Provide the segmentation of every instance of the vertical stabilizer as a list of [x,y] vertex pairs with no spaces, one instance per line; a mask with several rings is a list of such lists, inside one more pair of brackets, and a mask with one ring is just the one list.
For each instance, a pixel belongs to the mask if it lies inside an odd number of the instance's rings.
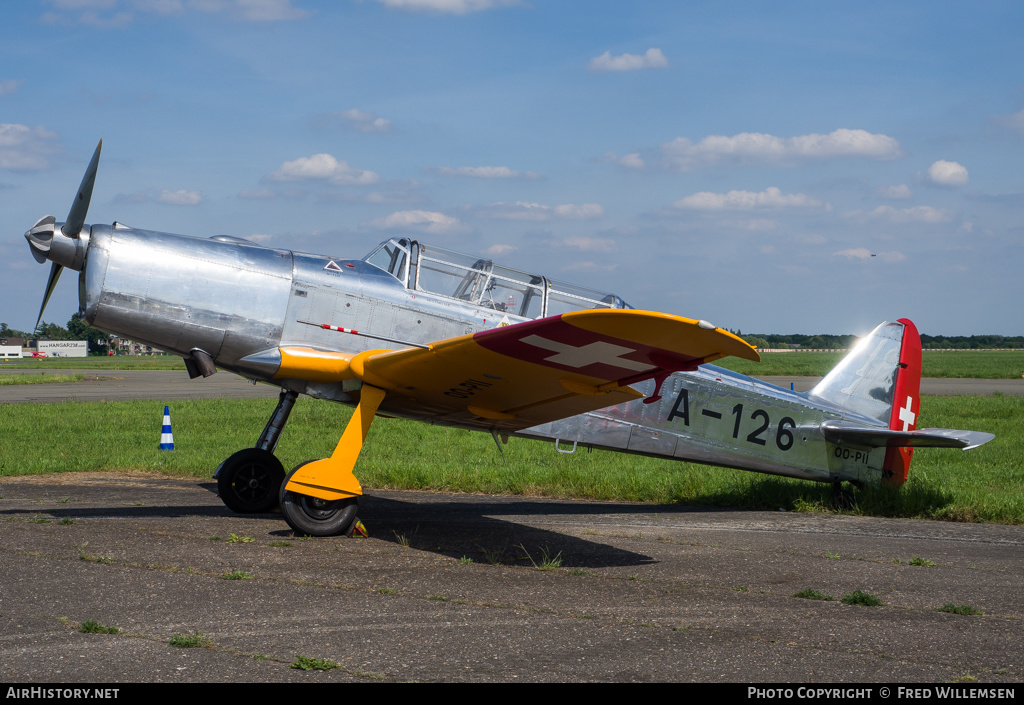
[[[904,326],[904,331],[896,379],[894,403],[889,420],[889,429],[901,431],[914,431],[917,426],[917,419],[920,407],[920,383],[922,359],[922,349],[919,334],[915,325],[909,319],[898,319]],[[884,481],[899,486],[906,481],[914,451],[914,447],[892,447],[887,449],[885,460],[883,465]]]
[[[853,350],[809,392],[809,396],[840,406],[877,422],[880,427],[902,431],[914,431],[920,404],[921,342],[916,326],[906,318],[895,322],[884,322],[859,342]],[[888,482],[899,485],[905,482],[913,452],[912,447],[898,448],[887,448],[883,469]]]

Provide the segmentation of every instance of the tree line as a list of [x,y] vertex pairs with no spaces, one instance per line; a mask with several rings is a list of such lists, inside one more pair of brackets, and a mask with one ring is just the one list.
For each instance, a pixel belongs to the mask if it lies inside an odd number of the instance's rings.
[[[757,348],[780,349],[848,349],[856,339],[854,335],[838,335],[822,334],[812,335],[792,334],[788,335],[770,334],[743,335],[738,331],[735,333]],[[927,349],[989,349],[993,348],[1014,349],[1024,349],[1024,336],[979,335],[967,336],[937,336],[921,334],[922,348]]]
[[0,339],[21,338],[26,340],[36,339],[88,341],[89,354],[106,355],[110,339],[106,333],[90,326],[83,321],[78,311],[72,315],[65,328],[55,323],[41,322],[34,332],[27,332],[16,329],[10,328],[7,323],[0,323]]
[[[0,338],[21,338],[28,339],[39,338],[55,340],[88,340],[91,354],[106,354],[109,342],[107,334],[86,324],[77,311],[64,327],[54,323],[42,322],[33,334],[8,327],[7,323],[0,323]],[[759,349],[848,349],[856,338],[852,335],[758,334],[744,336],[740,330],[729,330]],[[979,335],[969,336],[936,336],[921,334],[922,347],[926,349],[985,349],[989,348],[1024,349],[1024,336]]]

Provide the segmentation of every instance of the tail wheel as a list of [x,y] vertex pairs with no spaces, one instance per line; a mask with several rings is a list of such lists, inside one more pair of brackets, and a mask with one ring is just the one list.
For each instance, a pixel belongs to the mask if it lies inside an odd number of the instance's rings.
[[354,497],[331,501],[316,498],[285,490],[285,486],[292,476],[305,462],[292,470],[285,479],[280,489],[280,505],[282,514],[289,525],[297,534],[321,537],[343,535],[350,535],[357,524],[358,500]]
[[835,509],[842,510],[851,510],[857,507],[857,501],[852,487],[860,489],[855,483],[851,483],[851,488],[844,487],[842,481],[833,483],[832,504]]
[[278,505],[281,486],[285,476],[284,469],[280,462],[271,452],[255,448],[247,448],[234,453],[222,464],[217,473],[218,493],[226,506],[238,513],[263,513],[273,511]]

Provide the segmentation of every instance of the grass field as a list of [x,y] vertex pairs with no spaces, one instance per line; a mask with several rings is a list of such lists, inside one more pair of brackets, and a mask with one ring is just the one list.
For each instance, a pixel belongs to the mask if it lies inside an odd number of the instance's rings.
[[46,370],[69,369],[108,370],[186,370],[182,358],[175,356],[167,355],[156,357],[106,357],[94,356],[82,358],[66,358],[24,359],[18,362],[6,361],[0,363],[0,375],[5,370]]
[[[923,377],[1006,379],[1021,377],[1024,373],[1024,351],[925,351],[923,357]],[[796,352],[792,353],[764,353],[760,364],[737,358],[727,358],[714,363],[753,377],[777,375],[802,376],[823,376],[843,357],[843,353],[823,353]],[[119,357],[59,358],[0,363],[0,377],[4,370],[48,370],[71,369],[122,370],[185,370],[183,361],[176,356],[149,357]]]
[[33,372],[17,374],[0,374],[0,386],[5,386],[31,384],[60,383],[72,383],[80,381],[85,378],[83,374],[58,374],[47,372]]
[[[556,453],[550,444],[513,438],[500,455],[489,435],[381,418],[374,425],[355,472],[366,489],[409,489],[739,507],[776,510],[829,511],[831,488],[827,485],[678,462],[608,452],[579,450],[573,456]],[[171,407],[176,451],[158,451],[163,403],[130,402],[0,405],[0,477],[34,473],[118,470],[139,470],[208,478],[221,460],[240,448],[251,447],[273,409],[275,400],[210,400],[179,402]],[[1024,398],[995,395],[990,397],[924,397],[919,425],[994,432],[997,439],[973,451],[918,449],[908,482],[901,491],[868,488],[859,494],[857,514],[1024,524],[1024,435],[1020,431]],[[286,468],[331,453],[351,412],[341,405],[304,399],[296,406],[277,452]]]

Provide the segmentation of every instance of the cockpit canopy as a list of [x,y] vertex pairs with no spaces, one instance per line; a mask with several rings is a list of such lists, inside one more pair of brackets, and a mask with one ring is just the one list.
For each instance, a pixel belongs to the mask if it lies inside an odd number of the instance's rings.
[[616,295],[596,291],[497,265],[491,261],[402,238],[386,240],[363,260],[391,274],[410,290],[431,293],[524,318],[539,318],[579,310],[599,308],[632,308]]

